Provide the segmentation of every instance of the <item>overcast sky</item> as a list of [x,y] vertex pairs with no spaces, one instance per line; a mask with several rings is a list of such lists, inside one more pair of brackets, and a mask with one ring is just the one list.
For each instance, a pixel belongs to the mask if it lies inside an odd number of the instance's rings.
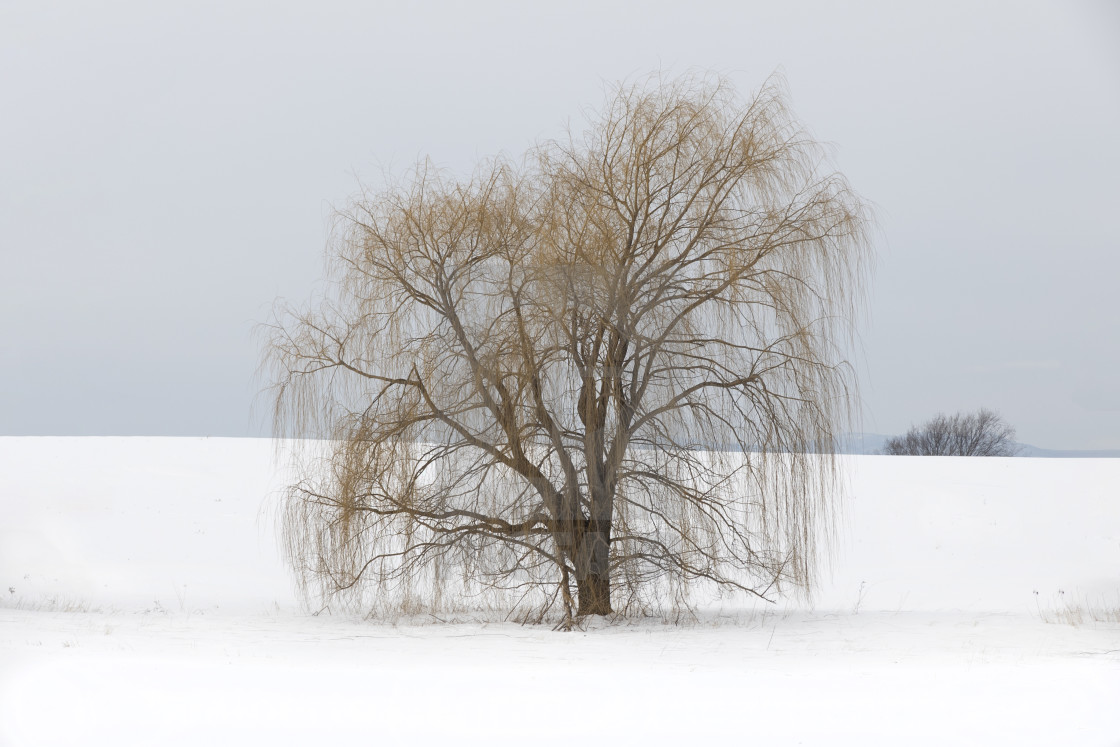
[[936,413],[987,406],[1001,411],[1026,443],[1057,449],[1120,448],[1120,3],[1106,1],[882,3],[604,2],[573,3],[145,2],[0,3],[0,435],[256,435],[268,432],[266,418],[251,416],[258,352],[252,333],[278,296],[305,300],[320,279],[329,218],[364,183],[377,187],[385,167],[401,171],[422,156],[464,172],[479,158],[499,152],[516,155],[602,100],[604,84],[663,71],[715,70],[749,94],[776,70],[785,75],[797,116],[816,137],[832,144],[835,165],[877,209],[879,258],[862,335],[861,385],[865,431],[893,434]]

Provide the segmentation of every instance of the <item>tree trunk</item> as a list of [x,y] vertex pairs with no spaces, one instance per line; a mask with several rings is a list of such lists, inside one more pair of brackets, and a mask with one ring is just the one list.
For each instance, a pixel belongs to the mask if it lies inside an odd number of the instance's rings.
[[611,614],[612,610],[610,600],[610,528],[609,523],[590,522],[587,528],[579,535],[574,559],[577,588],[578,616]]
[[577,579],[577,587],[578,607],[577,616],[596,615],[606,615],[612,612],[610,597],[610,582],[609,575],[605,574],[591,574],[583,579]]

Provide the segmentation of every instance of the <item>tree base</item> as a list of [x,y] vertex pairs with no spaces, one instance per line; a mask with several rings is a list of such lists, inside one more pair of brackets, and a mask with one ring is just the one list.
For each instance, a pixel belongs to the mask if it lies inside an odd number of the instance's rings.
[[578,609],[576,613],[577,618],[589,615],[607,615],[613,613],[610,598],[610,578],[592,575],[583,580],[577,580],[577,587]]

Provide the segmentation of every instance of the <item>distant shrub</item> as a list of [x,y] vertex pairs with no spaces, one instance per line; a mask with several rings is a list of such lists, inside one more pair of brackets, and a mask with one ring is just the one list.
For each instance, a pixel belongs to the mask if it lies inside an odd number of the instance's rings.
[[888,438],[881,452],[887,455],[932,456],[1013,456],[1019,451],[1015,439],[1015,429],[1004,421],[998,413],[987,409],[981,409],[974,413],[960,413],[950,416],[939,414],[921,426],[914,426],[904,435]]

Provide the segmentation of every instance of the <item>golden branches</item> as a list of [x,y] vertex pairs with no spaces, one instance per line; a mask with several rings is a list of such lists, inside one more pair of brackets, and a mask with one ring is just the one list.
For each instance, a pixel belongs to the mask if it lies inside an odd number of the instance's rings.
[[646,604],[660,580],[699,581],[764,595],[782,580],[808,585],[835,494],[834,443],[850,416],[851,384],[841,350],[858,302],[867,251],[865,207],[788,114],[780,85],[772,82],[744,105],[726,83],[687,80],[618,89],[584,134],[536,148],[520,167],[500,159],[484,164],[470,181],[454,181],[423,163],[403,186],[360,199],[341,218],[331,256],[332,291],[316,310],[279,310],[266,355],[275,384],[278,434],[330,438],[326,451],[289,493],[284,526],[290,558],[306,582],[327,596],[363,582],[440,590],[450,577],[505,588],[540,588],[540,600],[568,599],[568,577],[575,577],[580,613],[606,613],[619,604]]

